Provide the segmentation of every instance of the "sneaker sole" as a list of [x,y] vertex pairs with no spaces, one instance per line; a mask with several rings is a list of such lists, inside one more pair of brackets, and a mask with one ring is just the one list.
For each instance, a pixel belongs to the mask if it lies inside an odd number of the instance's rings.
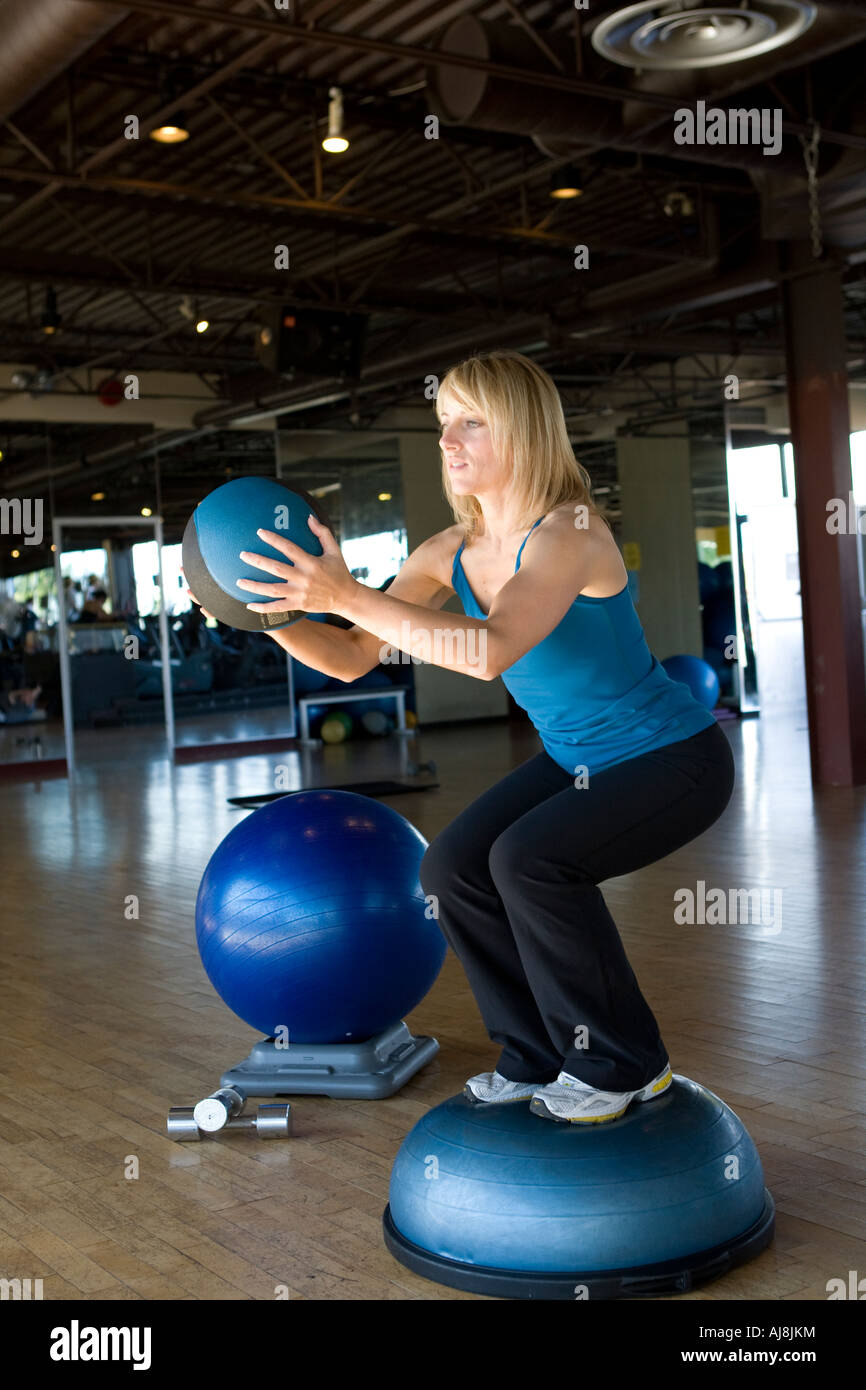
[[642,1103],[653,1100],[665,1092],[672,1085],[673,1075],[669,1068],[664,1076],[643,1091],[638,1094],[634,1099]]
[[600,1124],[611,1123],[625,1114],[631,1104],[650,1102],[658,1098],[670,1087],[673,1077],[669,1071],[666,1077],[654,1084],[648,1094],[638,1093],[626,1105],[616,1112],[600,1116],[578,1117],[571,1118],[554,1114],[540,1096],[534,1096],[529,1107],[532,1113],[559,1123],[572,1124]]
[[558,1123],[569,1124],[581,1124],[585,1125],[609,1123],[621,1117],[629,1107],[627,1105],[617,1112],[602,1116],[580,1117],[571,1118],[554,1114],[547,1106],[545,1102],[536,1097],[531,1100],[530,1107],[530,1112]]
[[531,1094],[524,1096],[512,1097],[500,1099],[495,1098],[487,1100],[477,1096],[467,1087],[465,1087],[462,1094],[474,1104],[503,1104],[524,1103],[532,1100],[533,1095]]

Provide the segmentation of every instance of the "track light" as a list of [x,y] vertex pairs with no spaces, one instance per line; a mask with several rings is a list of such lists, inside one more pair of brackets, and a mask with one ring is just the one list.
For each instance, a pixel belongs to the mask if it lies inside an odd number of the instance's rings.
[[56,334],[62,326],[62,319],[57,309],[56,293],[52,287],[48,287],[46,291],[45,304],[40,321],[40,327],[43,333],[49,336]]
[[329,90],[328,135],[322,140],[322,148],[329,153],[342,153],[348,148],[349,142],[343,133],[343,109],[341,88],[331,86]]
[[184,112],[175,112],[173,120],[160,125],[152,129],[149,133],[151,139],[158,143],[169,144],[178,144],[187,140],[190,135],[187,119]]
[[197,303],[190,295],[183,295],[179,307],[179,313],[189,322],[194,325],[197,333],[201,334],[207,331],[209,327],[209,321],[200,311]]
[[584,190],[584,182],[580,170],[575,166],[570,165],[562,168],[551,175],[549,187],[549,195],[553,198],[564,200],[580,197]]

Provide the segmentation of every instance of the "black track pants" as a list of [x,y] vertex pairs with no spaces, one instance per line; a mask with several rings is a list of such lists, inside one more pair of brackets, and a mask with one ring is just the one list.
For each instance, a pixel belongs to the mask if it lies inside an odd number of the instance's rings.
[[432,841],[423,858],[420,875],[424,892],[438,898],[438,923],[463,966],[491,1039],[503,1047],[496,1069],[509,1080],[547,1083],[563,1070],[602,1090],[637,1090],[655,1077],[669,1060],[655,1018],[644,999],[598,884],[655,862],[706,831],[724,811],[734,788],[734,760],[725,734],[716,724],[696,735],[590,775],[588,788],[575,788],[574,778],[543,752],[528,760],[474,801]]

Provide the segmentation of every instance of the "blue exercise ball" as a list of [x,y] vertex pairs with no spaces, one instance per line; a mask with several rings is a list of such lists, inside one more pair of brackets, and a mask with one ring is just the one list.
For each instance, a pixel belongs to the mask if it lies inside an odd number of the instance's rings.
[[701,604],[704,604],[715,595],[718,585],[718,578],[715,567],[710,566],[703,562],[698,562],[699,595]]
[[733,598],[729,595],[717,595],[713,602],[705,606],[702,618],[703,637],[706,644],[715,649],[723,652],[731,646],[731,639],[736,637],[736,619]]
[[723,652],[705,644],[704,649],[704,659],[713,669],[719,681],[720,695],[731,695],[735,694],[734,667],[732,661],[724,656]]
[[402,815],[370,798],[345,791],[310,790],[285,796],[252,813],[226,836],[206,866],[196,902],[196,935],[203,966],[220,997],[243,1020],[269,1037],[285,1026],[290,1044],[364,1041],[398,1021],[424,998],[439,973],[447,949],[444,937],[430,913],[419,879],[419,866],[428,842]]
[[416,1273],[449,1286],[497,1296],[527,1298],[612,1297],[688,1289],[759,1253],[773,1239],[774,1209],[754,1143],[736,1114],[711,1091],[677,1074],[667,1092],[653,1102],[633,1105],[620,1120],[604,1125],[560,1124],[532,1114],[528,1104],[476,1104],[459,1095],[428,1111],[407,1135],[394,1162],[384,1224],[385,1243],[393,1255]]
[[676,655],[667,658],[660,663],[672,680],[683,683],[688,687],[694,698],[709,709],[713,709],[718,702],[720,690],[718,677],[710,665],[702,659],[691,655]]
[[734,591],[733,567],[731,560],[724,560],[719,562],[715,568],[717,592],[721,595],[725,595],[732,596]]
[[323,512],[308,494],[291,490],[274,478],[248,476],[236,478],[212,491],[196,508],[188,522],[183,536],[182,565],[190,589],[202,606],[221,622],[243,631],[276,631],[308,615],[297,609],[266,613],[249,611],[247,603],[271,601],[267,597],[238,587],[237,580],[243,578],[265,583],[274,577],[239,558],[241,550],[292,563],[256,534],[259,528],[274,531],[313,555],[322,555],[322,547],[307,523],[311,512],[327,525]]

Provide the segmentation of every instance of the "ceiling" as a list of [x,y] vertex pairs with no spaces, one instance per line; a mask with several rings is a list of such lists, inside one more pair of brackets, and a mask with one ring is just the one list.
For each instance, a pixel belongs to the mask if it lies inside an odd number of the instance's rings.
[[[0,492],[8,497],[39,492],[60,513],[128,512],[157,501],[173,540],[199,496],[234,472],[273,470],[275,419],[282,430],[368,433],[393,407],[424,406],[423,381],[474,350],[514,346],[549,369],[560,389],[576,451],[616,512],[615,431],[721,436],[721,380],[729,370],[744,372],[755,403],[784,395],[783,244],[811,233],[804,146],[818,121],[817,206],[822,252],[837,260],[843,282],[851,380],[866,380],[866,6],[818,1],[809,32],[765,54],[701,69],[637,70],[603,58],[592,45],[592,29],[624,4],[595,2],[585,13],[555,0],[377,0],[221,0],[199,5],[173,0],[6,0],[0,12],[0,359]],[[277,378],[256,361],[255,334],[270,309],[285,304],[368,315],[365,355],[359,379]],[[697,103],[781,111],[783,140],[776,156],[753,145],[678,145],[673,138],[674,111]],[[161,375],[166,397],[194,377],[200,397],[182,428],[124,422],[125,405],[100,405],[99,384],[129,372]],[[320,150],[332,86],[341,89],[349,151],[336,157]],[[696,477],[699,523],[725,517],[717,469]],[[570,202],[550,198],[550,175],[576,162],[584,193]],[[187,122],[190,139],[160,146],[146,132],[172,115]],[[40,325],[49,285],[55,294],[62,330],[48,337]],[[200,336],[179,310],[184,297],[211,326]],[[276,245],[290,249],[290,269],[274,269]],[[577,244],[589,247],[590,269],[573,267]],[[17,569],[0,537],[0,574]],[[139,119],[139,139],[126,139],[131,114]],[[12,385],[12,368],[28,372],[25,385]],[[438,138],[427,139],[432,115],[439,116]],[[747,0],[745,13],[772,1]]]

